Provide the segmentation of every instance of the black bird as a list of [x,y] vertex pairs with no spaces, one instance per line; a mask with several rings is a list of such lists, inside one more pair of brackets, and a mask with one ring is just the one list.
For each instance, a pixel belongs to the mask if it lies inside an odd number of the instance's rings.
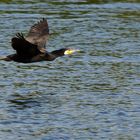
[[10,61],[12,61],[24,63],[38,62],[41,61],[52,61],[58,57],[64,56],[65,55],[69,55],[79,50],[76,50],[68,48],[64,48],[50,52],[46,51],[45,47],[48,39],[49,33],[49,29],[47,20],[43,18],[42,20],[41,20],[37,23],[32,26],[28,33],[27,37],[24,37],[22,33],[17,33],[16,36],[11,39],[12,48],[17,51],[15,52],[17,53],[10,55],[6,56],[5,58],[1,58],[1,60]]

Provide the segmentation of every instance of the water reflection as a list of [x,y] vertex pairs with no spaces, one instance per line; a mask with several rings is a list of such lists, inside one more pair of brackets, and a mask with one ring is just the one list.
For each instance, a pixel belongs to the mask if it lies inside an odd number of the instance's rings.
[[49,139],[98,139],[129,139],[139,139],[139,96],[140,82],[139,73],[140,69],[139,60],[139,10],[140,8],[138,0],[132,1],[119,0],[121,1],[111,0],[106,1],[100,0],[89,0],[81,1],[77,0],[63,1],[52,1],[48,0],[32,1],[23,1],[14,0],[10,1],[1,1],[0,10],[0,30],[2,34],[0,36],[0,55],[4,56],[13,52],[10,43],[10,39],[14,36],[16,32],[22,31],[26,34],[29,26],[41,18],[46,17],[49,22],[50,30],[52,34],[49,40],[48,51],[65,47],[80,48],[81,52],[70,57],[63,57],[52,62],[44,62],[28,64],[11,63],[0,62],[0,93],[0,139],[40,139],[44,140]]

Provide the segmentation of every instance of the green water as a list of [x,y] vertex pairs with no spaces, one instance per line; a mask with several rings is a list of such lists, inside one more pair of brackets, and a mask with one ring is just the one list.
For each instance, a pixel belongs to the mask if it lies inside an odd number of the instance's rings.
[[42,0],[38,1],[28,0],[23,1],[17,0],[1,0],[0,5],[0,55],[3,56],[15,53],[10,44],[11,38],[18,32],[22,32],[26,35],[33,24],[44,17],[48,19],[51,34],[47,47],[48,51],[66,47],[80,49],[81,51],[69,57],[67,56],[59,58],[52,62],[40,62],[29,64],[22,64],[14,62],[8,62],[0,61],[0,140],[77,140],[138,140],[140,136],[140,103],[139,99],[140,93],[140,5],[139,0],[80,0]]

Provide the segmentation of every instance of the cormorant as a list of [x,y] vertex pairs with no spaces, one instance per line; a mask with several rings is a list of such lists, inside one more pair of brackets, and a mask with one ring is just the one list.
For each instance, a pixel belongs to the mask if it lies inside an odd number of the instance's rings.
[[46,51],[45,48],[46,43],[48,39],[49,33],[49,29],[47,20],[44,18],[37,23],[33,25],[29,31],[28,35],[25,38],[22,33],[17,33],[16,36],[11,39],[11,45],[14,50],[16,50],[16,53],[11,55],[5,56],[7,57],[0,59],[3,60],[8,61],[12,61],[24,63],[38,62],[41,61],[51,61],[57,58],[65,55],[69,55],[78,50],[76,50],[68,48],[64,48],[50,52]]

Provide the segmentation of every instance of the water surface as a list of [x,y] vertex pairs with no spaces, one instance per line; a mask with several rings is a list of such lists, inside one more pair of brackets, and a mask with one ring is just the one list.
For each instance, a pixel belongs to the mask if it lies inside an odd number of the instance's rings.
[[3,140],[32,140],[86,140],[108,139],[125,140],[138,140],[140,136],[140,101],[139,103],[140,80],[140,5],[138,0],[133,1],[129,0],[118,0],[120,1],[112,0],[108,1],[96,0],[71,0],[67,1],[59,0],[55,1],[47,0],[41,0],[37,2],[30,0],[23,1],[17,0],[2,0],[0,3],[0,56],[8,55],[15,52],[10,45],[11,38],[18,32],[22,32],[26,35],[31,26],[43,17],[47,18],[49,23],[51,36],[47,45],[47,50],[50,51],[64,47],[69,47],[79,49],[82,51],[69,57],[63,57],[51,62],[40,62],[29,64],[22,64],[14,62],[6,62],[0,61],[0,139]]

